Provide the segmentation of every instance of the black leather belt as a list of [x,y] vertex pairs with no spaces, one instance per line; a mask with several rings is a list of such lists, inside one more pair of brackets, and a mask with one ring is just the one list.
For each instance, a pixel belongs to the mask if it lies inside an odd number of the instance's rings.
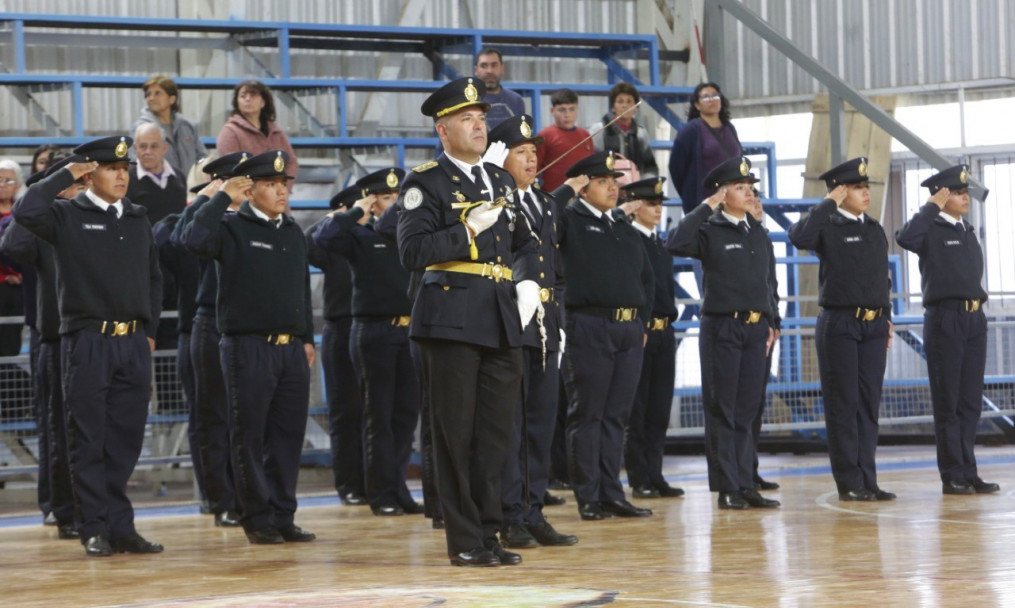
[[633,307],[610,308],[598,307],[580,307],[571,309],[567,312],[582,314],[604,318],[615,321],[621,322],[625,322],[637,320],[638,313],[638,309]]
[[939,301],[927,307],[931,308],[937,307],[945,309],[972,313],[982,311],[983,301],[978,299],[966,300],[950,299]]
[[889,309],[880,307],[869,308],[863,307],[825,307],[826,310],[841,312],[848,314],[858,320],[867,322],[875,320],[887,314]]
[[133,335],[139,328],[143,329],[143,323],[140,325],[136,319],[131,321],[92,321],[86,328],[86,330],[93,331],[108,336],[117,337]]

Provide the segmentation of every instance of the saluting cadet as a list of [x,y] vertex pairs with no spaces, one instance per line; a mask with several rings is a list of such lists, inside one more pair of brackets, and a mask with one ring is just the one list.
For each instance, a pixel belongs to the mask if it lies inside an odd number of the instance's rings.
[[[216,526],[231,527],[240,526],[239,509],[230,449],[230,418],[219,350],[220,334],[217,327],[216,303],[218,291],[218,272],[214,260],[198,258],[198,282],[190,341],[188,346],[194,375],[194,424],[203,481],[202,486]],[[196,212],[218,192],[224,179],[232,178],[235,165],[248,156],[243,151],[218,157],[201,167],[211,180],[190,189],[199,194],[184,212],[171,233],[170,240],[176,247],[184,247]],[[241,201],[234,201],[230,205],[225,214],[235,213]]]
[[684,490],[669,485],[662,473],[664,447],[674,393],[676,338],[672,324],[678,317],[675,303],[673,257],[664,248],[655,230],[661,221],[666,177],[654,177],[621,186],[622,197],[627,201],[641,201],[642,205],[634,211],[632,226],[638,231],[652,267],[654,278],[651,316],[645,320],[647,338],[643,354],[640,378],[627,427],[624,460],[632,495],[636,498],[678,497],[684,495]]
[[999,492],[999,484],[984,481],[978,476],[974,450],[977,426],[981,415],[987,342],[987,321],[982,307],[988,297],[981,284],[984,266],[983,253],[974,228],[961,217],[969,211],[968,165],[958,165],[941,171],[921,183],[931,191],[930,200],[894,235],[900,247],[918,254],[925,311],[924,340],[933,409],[937,447],[937,461],[944,493],[953,495]]
[[385,516],[423,513],[423,507],[414,501],[406,485],[407,469],[420,406],[419,388],[410,354],[408,333],[412,303],[408,296],[409,274],[400,264],[397,248],[373,231],[373,218],[380,216],[396,199],[405,171],[392,167],[371,173],[356,183],[360,197],[348,212],[332,214],[314,233],[313,240],[319,247],[339,254],[349,261],[353,272],[352,312],[354,320],[349,348],[359,379],[359,387],[364,403],[364,438],[366,473],[366,495],[374,515]]
[[651,510],[634,506],[626,500],[619,476],[625,429],[636,392],[646,338],[645,321],[651,317],[654,290],[652,266],[638,232],[623,218],[615,219],[612,214],[618,199],[617,178],[624,174],[614,170],[613,152],[597,152],[575,163],[565,172],[568,178],[586,174],[590,181],[578,193],[578,201],[568,206],[559,217],[559,241],[564,260],[567,286],[565,292],[567,346],[563,355],[564,378],[570,403],[567,420],[567,443],[570,477],[582,520],[600,520],[610,517],[650,517]]
[[[337,252],[325,250],[313,241],[313,233],[334,214],[329,214],[307,228],[304,233],[307,239],[310,263],[320,269],[324,275],[323,298],[323,324],[320,355],[329,420],[329,432],[334,484],[342,505],[359,506],[367,504],[365,495],[363,429],[363,399],[358,387],[358,376],[353,364],[350,351],[350,340],[352,325],[352,270],[347,259]],[[331,210],[348,211],[360,197],[361,189],[355,183],[332,197],[329,203]]]
[[[79,539],[75,518],[63,395],[60,353],[60,323],[57,292],[57,274],[52,246],[34,235],[12,218],[3,218],[7,224],[0,242],[0,250],[16,262],[33,266],[36,272],[36,328],[39,333],[39,342],[35,368],[38,376],[34,386],[39,393],[37,397],[43,414],[38,417],[46,426],[38,432],[47,434],[49,455],[47,460],[40,459],[40,467],[48,466],[48,475],[40,475],[40,479],[47,478],[51,510],[57,526],[59,539]],[[29,187],[72,162],[80,162],[83,158],[64,154],[65,158],[29,177],[25,184]],[[55,198],[62,200],[74,199],[84,188],[83,180],[77,180]],[[61,153],[56,151],[51,158]]]
[[750,171],[751,165],[747,157],[735,157],[720,164],[705,177],[705,186],[717,192],[683,218],[675,230],[668,235],[666,247],[669,252],[701,260],[703,271],[703,299],[699,346],[710,482],[717,486],[719,509],[775,508],[781,505],[778,501],[764,498],[755,489],[753,479],[754,443],[751,428],[763,396],[766,355],[774,340],[771,280],[773,253],[772,244],[761,225],[748,213],[754,201],[753,184],[759,181]]
[[[67,429],[70,448],[72,484],[82,543],[88,556],[107,556],[117,552],[144,553],[162,552],[162,546],[143,539],[134,528],[133,509],[125,490],[141,451],[151,389],[151,353],[162,300],[162,282],[158,256],[145,210],[124,198],[128,181],[130,137],[108,137],[85,143],[74,150],[85,162],[71,163],[31,187],[13,212],[16,221],[53,247],[58,278],[58,297]],[[83,177],[89,188],[70,200],[57,200],[58,195]]]
[[437,159],[414,168],[405,180],[401,197],[403,209],[398,215],[398,246],[403,267],[413,272],[424,272],[411,314],[410,337],[419,343],[430,407],[439,497],[446,526],[450,563],[462,566],[491,566],[521,563],[520,555],[503,550],[495,535],[502,526],[501,473],[521,391],[522,369],[522,332],[539,306],[536,239],[510,206],[514,181],[504,169],[480,161],[488,140],[485,119],[488,106],[480,100],[478,78],[459,78],[438,89],[422,104],[421,113],[432,118],[445,152]]
[[[221,334],[220,353],[230,414],[231,445],[237,493],[242,512],[241,522],[249,541],[254,544],[313,541],[316,536],[292,523],[297,506],[295,492],[309,406],[309,370],[315,358],[306,239],[296,222],[284,213],[288,199],[286,165],[289,159],[284,151],[274,150],[243,160],[233,169],[235,174],[213,198],[196,211],[185,245],[196,254],[217,260],[219,280],[216,323]],[[237,213],[225,216],[228,206],[243,200]]]
[[[523,329],[523,378],[522,393],[515,416],[515,431],[511,436],[502,478],[502,497],[505,526],[501,531],[502,542],[509,548],[525,548],[540,545],[571,545],[578,541],[577,536],[558,533],[545,519],[543,511],[549,476],[549,454],[556,413],[559,384],[559,366],[558,357],[562,316],[560,297],[563,292],[563,261],[557,246],[557,214],[567,202],[559,203],[535,185],[538,164],[537,147],[543,143],[543,137],[532,137],[532,116],[522,114],[505,120],[489,133],[490,145],[486,157],[498,156],[493,162],[507,170],[518,185],[517,197],[521,204],[516,208],[519,218],[538,238],[538,274],[536,278],[543,312]],[[568,188],[564,191],[568,196],[573,192]]]
[[871,205],[866,157],[858,157],[847,161],[818,176],[827,183],[828,196],[788,230],[789,241],[799,249],[812,250],[819,259],[819,312],[815,333],[831,467],[841,501],[894,500],[895,494],[880,489],[877,483],[875,458],[881,390],[892,333],[887,238],[881,225],[864,212]]

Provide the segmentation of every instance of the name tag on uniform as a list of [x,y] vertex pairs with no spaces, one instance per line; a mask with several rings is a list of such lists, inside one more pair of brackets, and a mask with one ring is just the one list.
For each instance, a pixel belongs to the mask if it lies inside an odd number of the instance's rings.
[[375,248],[381,249],[382,248],[387,248],[387,245],[384,243],[374,243],[373,246]]
[[272,244],[259,241],[251,241],[250,244],[253,247],[262,249],[270,251],[273,251],[274,247]]
[[729,243],[724,246],[725,250],[729,251],[730,250],[740,249],[744,249],[744,247],[742,243]]
[[82,229],[88,231],[106,231],[108,227],[104,224],[84,223],[82,225]]
[[857,243],[862,242],[863,239],[862,236],[847,236],[843,238],[844,243]]
[[601,227],[593,225],[586,225],[586,230],[591,232],[604,233],[604,231]]
[[944,246],[948,247],[961,246],[962,242],[959,240],[945,240],[944,242]]

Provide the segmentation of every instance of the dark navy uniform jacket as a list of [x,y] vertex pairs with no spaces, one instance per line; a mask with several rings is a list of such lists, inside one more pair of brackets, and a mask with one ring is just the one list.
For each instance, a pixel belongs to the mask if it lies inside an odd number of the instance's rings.
[[[403,209],[398,215],[397,241],[402,265],[411,272],[424,272],[412,312],[410,337],[446,339],[493,348],[521,346],[522,333],[513,283],[538,278],[536,240],[513,206],[502,211],[494,225],[477,236],[478,259],[471,260],[467,228],[460,221],[461,209],[452,206],[458,202],[491,200],[484,183],[475,183],[443,154],[435,164],[428,163],[415,168],[406,176],[400,197]],[[513,281],[502,280],[498,282],[486,277],[455,272],[425,270],[427,266],[452,261],[501,264],[513,269]],[[487,162],[484,167],[491,181],[497,198],[506,195],[516,186],[512,177],[505,170]],[[406,196],[416,188],[423,194],[419,205],[406,204]]]
[[961,220],[955,226],[940,216],[940,209],[935,203],[926,203],[894,236],[901,247],[918,254],[922,280],[923,306],[931,306],[943,300],[952,299],[987,301],[987,294],[981,284],[984,268],[983,252],[973,228],[968,222]]
[[304,232],[308,245],[308,254],[309,262],[321,270],[324,275],[323,298],[323,308],[322,312],[324,319],[334,321],[352,315],[352,293],[353,285],[352,270],[347,259],[336,252],[327,250],[316,244],[312,236],[329,218],[325,217],[312,225]]
[[47,341],[60,340],[59,326],[60,322],[57,293],[57,277],[54,254],[51,245],[39,239],[16,221],[10,221],[6,228],[0,241],[0,250],[16,262],[34,267],[37,273],[36,290],[37,313],[34,326],[40,334],[41,339]]
[[[196,313],[206,316],[215,317],[218,285],[218,275],[216,266],[213,260],[198,257],[198,279],[196,296]],[[199,194],[183,212],[180,219],[174,226],[170,235],[170,242],[177,247],[186,250],[186,241],[190,231],[196,211],[204,204],[210,200],[207,196]]]
[[195,254],[217,260],[218,278],[217,324],[220,333],[229,335],[286,333],[300,336],[305,344],[313,344],[313,326],[306,238],[300,228],[291,217],[283,214],[281,227],[276,228],[253,212],[249,201],[243,202],[237,213],[223,216],[230,203],[230,197],[222,191],[196,211],[187,236],[186,247]]
[[840,213],[834,200],[826,199],[813,208],[808,215],[790,227],[788,234],[790,242],[799,249],[814,251],[820,260],[819,277],[819,305],[826,308],[848,308],[852,307],[881,308],[890,315],[890,297],[891,283],[888,264],[888,242],[883,226],[864,213],[863,222],[851,220]]
[[[524,205],[519,205],[521,219],[527,222],[537,238],[537,251],[538,273],[534,279],[541,288],[553,288],[555,297],[550,301],[543,302],[544,314],[544,327],[546,335],[546,349],[550,352],[558,352],[560,330],[563,326],[563,312],[565,287],[563,257],[559,249],[558,226],[559,214],[573,194],[572,188],[563,186],[551,195],[542,190],[535,183],[528,192],[537,198],[543,212],[541,218],[533,218]],[[527,325],[523,334],[523,345],[542,349],[542,339],[535,318]],[[516,193],[516,199],[520,202],[521,193]]]
[[676,229],[668,235],[666,247],[672,254],[701,259],[704,271],[702,312],[706,314],[729,314],[749,310],[762,312],[772,320],[776,314],[773,308],[773,283],[774,253],[772,244],[762,225],[750,215],[744,216],[749,228],[747,236],[740,233],[739,228],[724,216],[720,208],[713,210],[707,205],[700,205],[680,221]]
[[349,261],[353,275],[352,314],[356,317],[377,317],[410,315],[412,304],[407,295],[410,273],[401,266],[396,246],[390,243],[375,232],[372,223],[357,224],[364,214],[361,208],[353,208],[347,212],[336,214],[322,222],[312,236],[313,244],[329,253],[336,253]]
[[116,220],[97,206],[82,192],[72,200],[56,199],[57,195],[73,183],[73,175],[65,168],[31,186],[13,212],[16,221],[43,240],[53,245],[58,273],[58,296],[62,335],[70,334],[106,321],[138,321],[144,324],[146,336],[154,339],[162,302],[162,279],[158,255],[146,209],[122,198],[122,216]]
[[199,261],[182,247],[172,241],[171,236],[181,219],[182,214],[173,213],[156,222],[153,228],[153,234],[164,266],[171,274],[173,286],[177,295],[178,331],[182,333],[191,333],[194,317],[197,310],[197,293],[199,281]]

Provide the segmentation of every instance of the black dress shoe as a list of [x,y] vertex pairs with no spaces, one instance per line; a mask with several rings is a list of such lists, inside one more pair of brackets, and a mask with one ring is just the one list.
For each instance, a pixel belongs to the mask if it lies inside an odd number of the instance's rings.
[[341,503],[348,506],[361,506],[369,503],[363,494],[355,491],[350,491],[339,495]]
[[527,528],[532,537],[541,545],[546,546],[568,546],[578,543],[578,537],[574,535],[558,533],[548,522],[543,522],[536,524],[528,524]]
[[559,479],[551,478],[548,483],[548,488],[554,490],[572,490],[573,486],[569,482]]
[[896,494],[882,489],[878,487],[875,487],[869,490],[874,494],[876,501],[889,501],[894,500],[897,498]]
[[566,504],[567,500],[563,497],[553,495],[548,492],[544,493],[543,502],[544,506],[560,506]]
[[376,516],[400,516],[405,514],[405,511],[398,505],[381,505],[377,507],[371,506],[372,513]]
[[466,567],[494,567],[500,565],[500,559],[490,551],[483,547],[479,547],[469,551],[450,556],[450,562],[452,565]]
[[718,507],[723,510],[746,510],[751,508],[751,505],[745,500],[741,494],[729,492],[720,492],[718,499]]
[[442,530],[446,528],[445,523],[443,517],[433,517],[432,520],[432,529]]
[[867,502],[872,501],[876,501],[877,499],[876,495],[872,492],[866,489],[861,489],[857,490],[852,490],[845,492],[839,492],[839,501],[862,501]]
[[601,508],[600,503],[594,502],[588,503],[579,503],[579,513],[582,520],[591,521],[597,521],[613,517],[613,514],[605,511]]
[[161,544],[149,542],[136,532],[127,537],[115,540],[112,547],[119,553],[131,553],[140,554],[159,553],[163,552],[164,548]]
[[756,490],[761,491],[772,491],[777,490],[781,487],[778,483],[765,480],[759,476],[754,478],[754,485]]
[[497,558],[499,565],[516,565],[522,563],[522,556],[516,553],[508,551],[498,542],[496,538],[486,540],[486,549]]
[[316,535],[315,534],[305,530],[294,524],[289,525],[278,528],[278,531],[280,535],[285,542],[310,542],[316,539]]
[[405,514],[412,514],[410,515],[422,514],[426,511],[423,505],[413,500],[408,502],[400,503],[399,505]]
[[215,526],[220,527],[236,527],[240,526],[240,515],[235,511],[230,510],[215,514]]
[[622,517],[647,517],[652,515],[652,510],[638,507],[625,500],[618,500],[616,501],[603,501],[599,503],[602,510],[609,513]]
[[971,486],[972,486],[976,493],[981,494],[995,493],[1000,491],[1000,487],[998,483],[986,482],[978,477],[974,477],[968,481]]
[[79,539],[80,537],[79,531],[74,528],[73,524],[62,524],[58,526],[58,539]]
[[50,526],[58,526],[58,520],[53,512],[49,512],[44,515],[43,525]]
[[949,481],[943,483],[942,489],[944,495],[971,495],[976,493],[976,492],[972,485],[964,481]]
[[646,484],[638,485],[632,488],[632,497],[642,499],[658,498],[661,496],[659,491],[654,486]]
[[525,525],[518,523],[509,523],[504,531],[501,532],[501,538],[504,545],[509,548],[519,549],[537,547],[539,544],[537,540],[529,531]]
[[660,496],[664,498],[674,498],[684,496],[685,493],[683,489],[665,484],[666,485],[656,486]]
[[283,544],[285,540],[277,529],[271,526],[267,527],[245,532],[249,542],[252,544],[257,544],[261,545],[268,544]]
[[779,501],[765,498],[758,493],[758,491],[752,488],[753,489],[746,489],[741,492],[743,498],[751,507],[760,508],[778,508],[781,504]]
[[83,543],[87,556],[92,557],[99,557],[110,556],[114,554],[114,549],[106,537],[102,535],[97,535],[86,539]]

